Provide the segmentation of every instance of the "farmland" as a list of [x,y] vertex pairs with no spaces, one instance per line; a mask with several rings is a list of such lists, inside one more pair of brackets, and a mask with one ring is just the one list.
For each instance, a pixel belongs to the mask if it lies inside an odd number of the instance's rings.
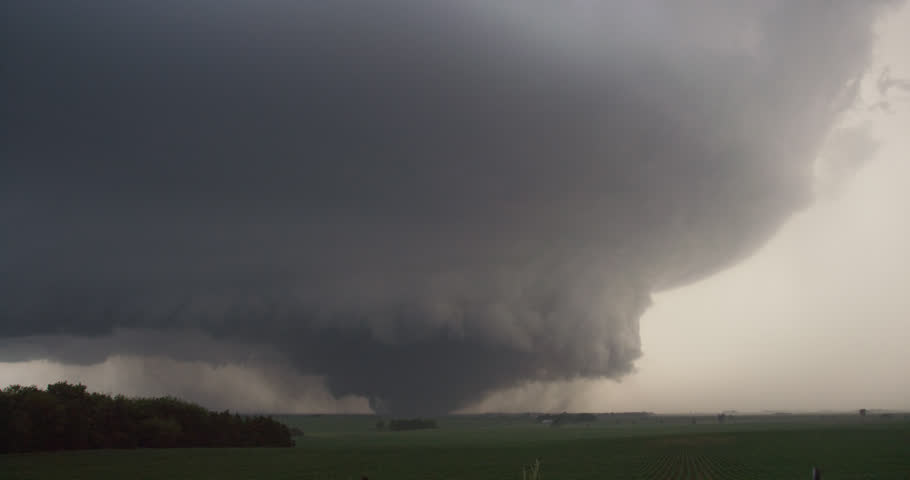
[[297,448],[111,450],[8,455],[0,456],[0,479],[68,478],[72,479],[169,478],[216,478],[220,480],[256,478],[283,479],[404,479],[521,479],[521,467],[539,458],[544,479],[807,479],[812,465],[821,466],[825,479],[910,479],[910,421],[903,414],[889,418],[842,415],[735,417],[722,424],[712,417],[663,416],[631,417],[602,415],[594,422],[554,427],[539,423],[530,415],[449,416],[438,419],[439,429],[400,432],[376,430],[377,417],[365,416],[280,416],[276,418],[306,433],[297,439]]

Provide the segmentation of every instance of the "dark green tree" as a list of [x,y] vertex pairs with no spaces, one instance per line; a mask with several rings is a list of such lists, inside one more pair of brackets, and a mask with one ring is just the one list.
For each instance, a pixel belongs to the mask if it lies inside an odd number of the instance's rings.
[[99,448],[269,446],[294,446],[290,430],[283,424],[265,416],[245,417],[227,412],[211,412],[200,406],[171,397],[130,399],[122,396],[112,396],[88,392],[85,386],[61,382],[49,385],[45,391],[34,387],[10,386],[0,392],[0,452],[16,452]]

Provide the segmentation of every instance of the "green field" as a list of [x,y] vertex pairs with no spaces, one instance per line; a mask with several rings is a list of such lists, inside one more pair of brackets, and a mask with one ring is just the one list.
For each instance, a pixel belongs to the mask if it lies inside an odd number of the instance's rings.
[[694,425],[689,417],[656,416],[636,419],[602,416],[594,423],[555,427],[538,424],[533,416],[519,415],[443,416],[437,430],[402,432],[375,431],[375,416],[284,416],[276,418],[307,433],[297,439],[297,448],[96,451],[0,455],[0,479],[186,479],[360,479],[364,474],[371,480],[398,479],[520,479],[522,466],[540,458],[544,479],[807,479],[812,465],[821,466],[825,479],[910,479],[910,421],[903,415],[886,419],[851,416],[771,416],[739,417],[721,425],[712,417],[700,417]]

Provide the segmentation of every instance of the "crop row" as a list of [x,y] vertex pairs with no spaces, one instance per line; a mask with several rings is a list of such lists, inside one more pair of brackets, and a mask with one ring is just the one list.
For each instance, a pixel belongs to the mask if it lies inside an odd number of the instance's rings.
[[642,480],[734,480],[754,478],[756,472],[740,462],[720,457],[700,455],[695,455],[684,452],[670,453],[648,458],[642,462],[638,477]]

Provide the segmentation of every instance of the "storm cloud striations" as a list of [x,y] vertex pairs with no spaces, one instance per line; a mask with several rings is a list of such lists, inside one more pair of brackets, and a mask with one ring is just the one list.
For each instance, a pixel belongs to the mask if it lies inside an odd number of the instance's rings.
[[[442,412],[464,406],[488,392],[530,381],[624,375],[641,354],[637,323],[653,291],[701,278],[733,263],[762,243],[788,215],[810,202],[813,157],[839,112],[850,105],[865,65],[874,21],[889,2],[820,1],[674,1],[446,2],[344,0],[328,2],[234,2],[12,2],[3,43],[3,157],[0,163],[0,331],[7,357],[49,356],[67,362],[98,362],[110,354],[136,353],[218,361],[237,345],[253,345],[306,375],[322,375],[332,393],[366,395],[399,412]],[[105,338],[123,330],[131,340],[90,348],[55,348],[73,337]],[[203,335],[207,347],[166,340]]]

